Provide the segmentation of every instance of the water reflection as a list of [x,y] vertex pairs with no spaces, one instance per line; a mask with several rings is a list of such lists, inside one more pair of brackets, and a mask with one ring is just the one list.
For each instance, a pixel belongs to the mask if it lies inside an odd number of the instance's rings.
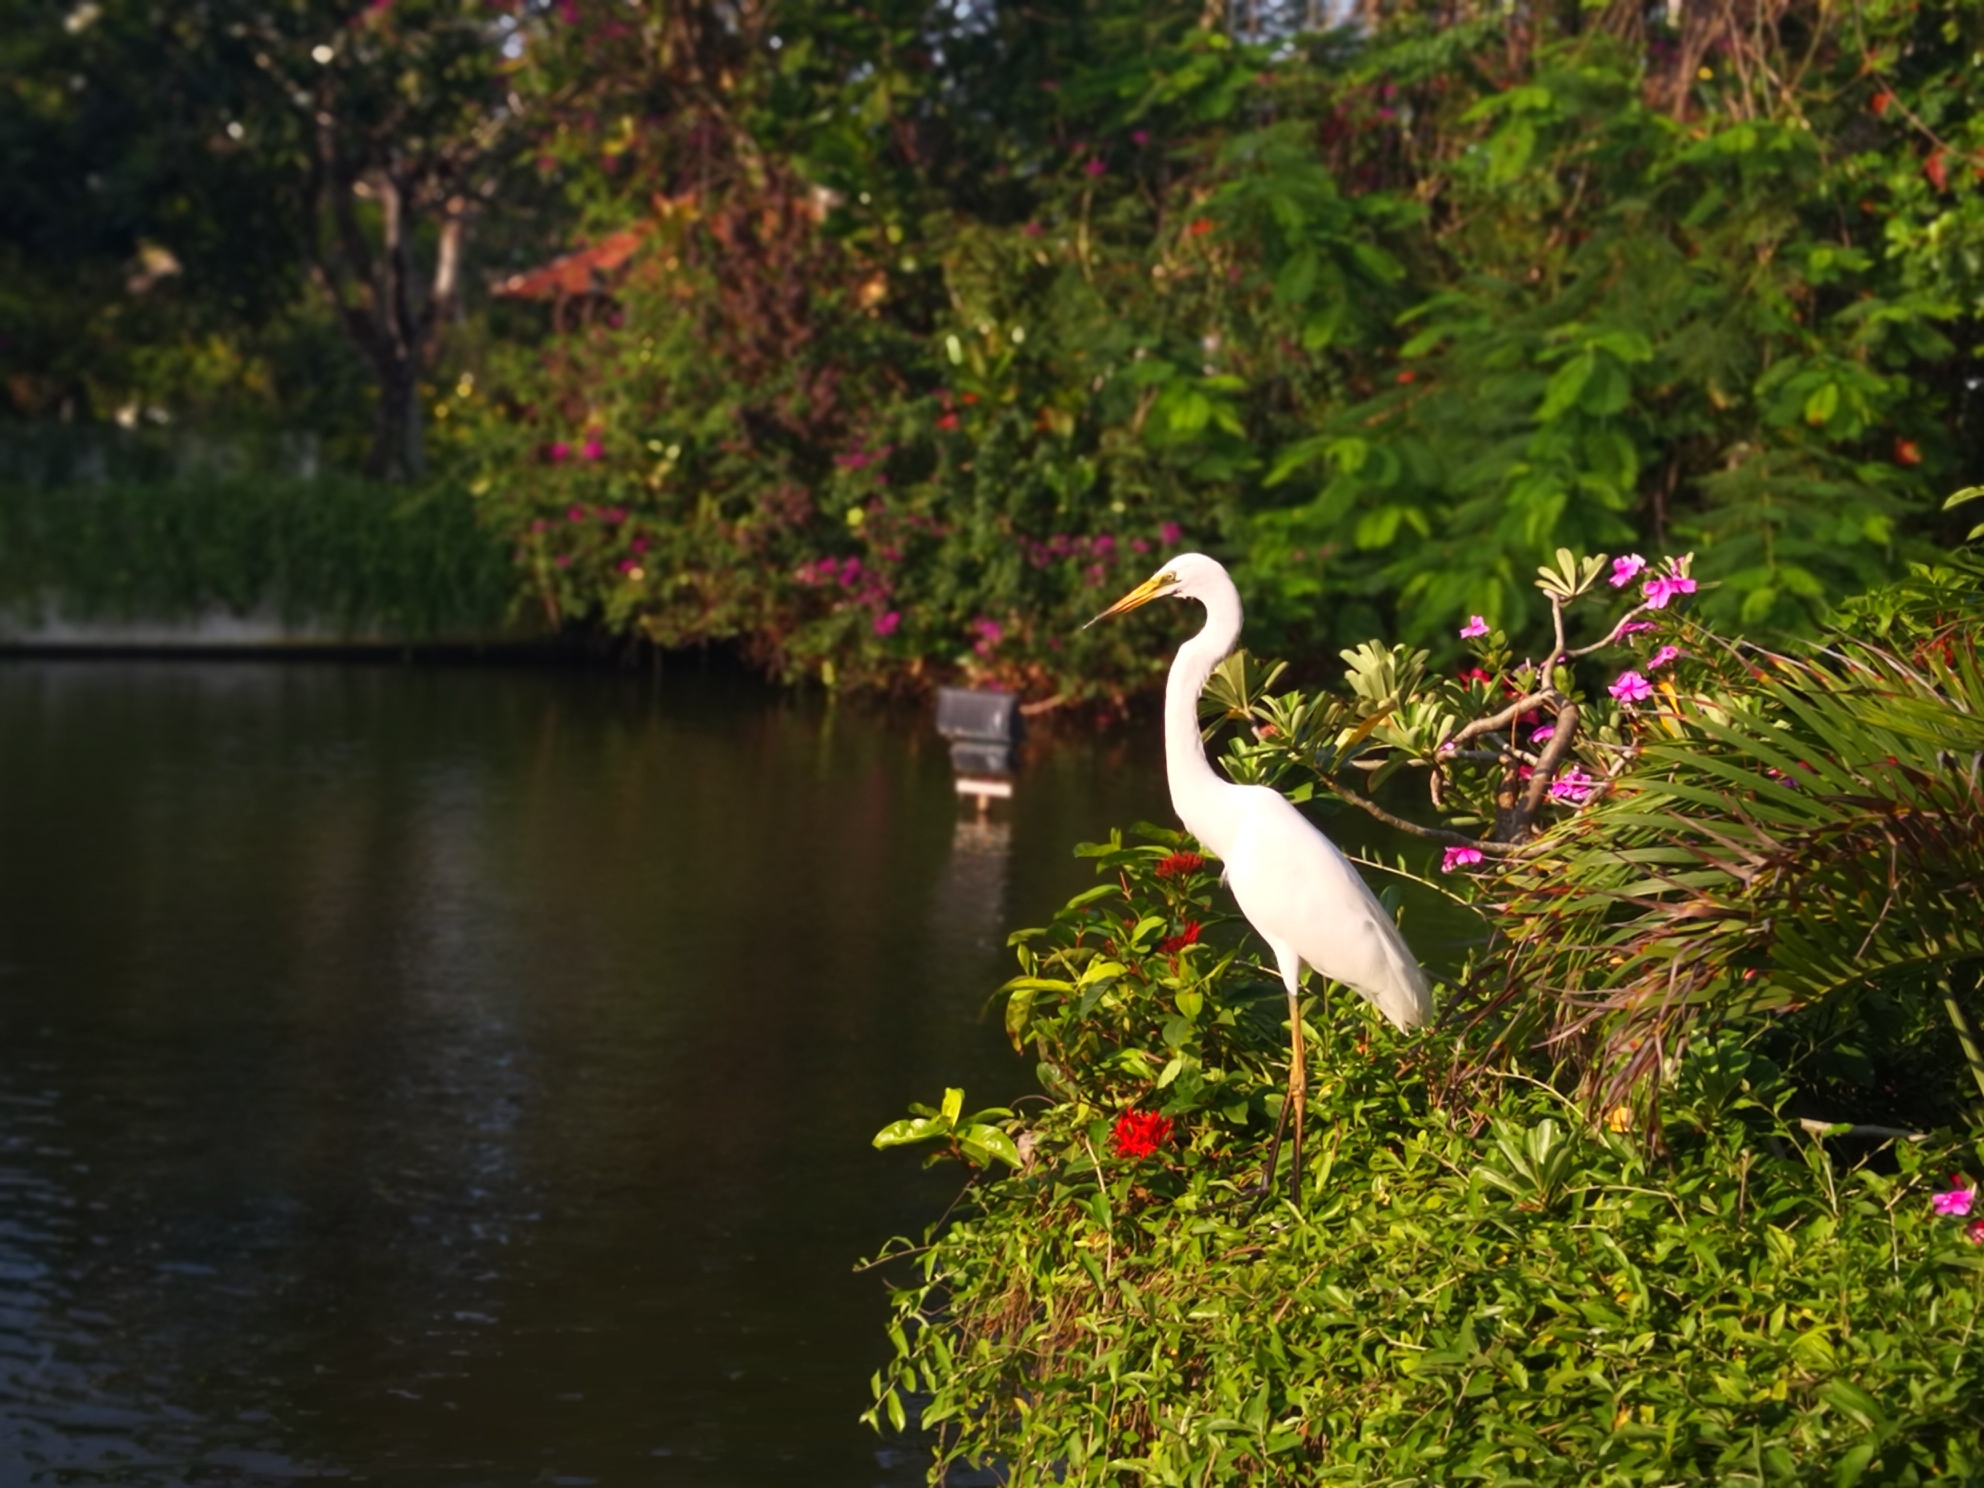
[[954,829],[949,857],[932,898],[931,921],[933,940],[947,960],[962,964],[994,955],[1003,944],[1010,928],[1006,910],[1014,827],[1004,807],[981,811],[963,803]]
[[910,1484],[923,1470],[854,1423],[882,1355],[880,1281],[849,1273],[850,1260],[941,1210],[954,1179],[866,1145],[878,1126],[953,1083],[990,1105],[1032,1083],[980,1009],[1010,967],[1003,937],[1090,881],[1069,845],[1164,808],[1155,760],[1076,744],[1038,751],[1016,799],[982,822],[957,806],[942,746],[897,719],[811,708],[730,682],[361,667],[36,662],[0,666],[0,1151],[0,1487],[74,1481],[271,1481],[316,1474],[425,1483]]

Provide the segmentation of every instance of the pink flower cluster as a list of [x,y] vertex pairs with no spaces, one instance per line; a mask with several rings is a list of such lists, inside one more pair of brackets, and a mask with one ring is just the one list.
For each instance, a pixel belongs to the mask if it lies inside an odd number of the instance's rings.
[[860,556],[850,555],[842,558],[824,557],[800,566],[796,576],[801,583],[815,587],[837,587],[857,603],[874,612],[873,630],[876,635],[886,637],[893,634],[900,625],[900,613],[886,608],[893,589],[886,577],[864,564]]
[[989,657],[993,650],[1005,639],[1005,631],[999,622],[989,617],[981,616],[972,621],[968,629],[977,635],[978,639],[973,646],[974,652],[982,657]]
[[1629,705],[1648,700],[1653,694],[1653,687],[1642,674],[1636,671],[1626,671],[1607,688],[1613,698]]
[[1639,554],[1629,554],[1614,559],[1609,583],[1616,588],[1620,588],[1631,582],[1638,574],[1646,568],[1646,560]]
[[[1091,584],[1100,584],[1107,576],[1109,568],[1121,560],[1124,550],[1141,557],[1152,552],[1152,544],[1143,537],[1133,536],[1124,541],[1107,533],[1088,536],[1059,533],[1042,540],[1022,536],[1017,540],[1031,565],[1037,569],[1045,569],[1057,562],[1070,560],[1086,562],[1085,577]],[[1177,522],[1165,522],[1159,526],[1159,542],[1166,548],[1174,547],[1183,533]]]
[[[834,464],[842,470],[858,471],[871,466],[879,466],[885,463],[894,450],[893,446],[886,445],[876,450],[866,450],[858,445],[848,452],[834,457]],[[886,483],[886,476],[878,473],[877,479]]]
[[1552,783],[1549,793],[1552,798],[1574,805],[1584,804],[1596,790],[1599,782],[1577,765],[1573,765]]
[[1696,592],[1697,584],[1694,579],[1679,575],[1658,577],[1647,581],[1642,590],[1644,601],[1648,608],[1663,609],[1675,597]]
[[[579,448],[579,458],[588,461],[598,461],[604,458],[604,447],[602,438],[597,434],[589,434]],[[570,443],[560,440],[549,445],[548,456],[552,463],[562,463],[572,457],[573,451]]]
[[[1950,1190],[1933,1194],[1931,1200],[1933,1211],[1940,1216],[1961,1219],[1970,1218],[1977,1196],[1977,1189],[1973,1186],[1966,1186],[1961,1176],[1952,1176]],[[1965,1236],[1972,1244],[1984,1244],[1984,1219],[1975,1219],[1965,1227]]]

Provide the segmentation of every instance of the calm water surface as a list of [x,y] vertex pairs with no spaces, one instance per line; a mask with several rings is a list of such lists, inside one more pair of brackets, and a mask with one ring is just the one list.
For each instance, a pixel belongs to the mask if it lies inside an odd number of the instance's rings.
[[981,1010],[1010,965],[1002,938],[1092,880],[1071,844],[1166,809],[1155,752],[1076,743],[1039,751],[1007,821],[960,818],[942,751],[920,720],[806,706],[733,681],[377,666],[15,661],[0,666],[0,1485],[279,1483],[312,1476],[412,1484],[909,1484],[923,1466],[855,1423],[886,1351],[882,1283],[850,1262],[938,1213],[957,1178],[867,1146],[875,1129],[952,1082],[976,1105],[1016,1097],[1033,1083]]

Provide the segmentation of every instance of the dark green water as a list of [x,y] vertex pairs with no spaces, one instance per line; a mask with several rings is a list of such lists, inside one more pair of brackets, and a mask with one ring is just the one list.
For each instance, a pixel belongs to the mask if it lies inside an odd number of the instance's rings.
[[1040,751],[1005,827],[961,826],[943,753],[919,720],[808,707],[734,682],[377,666],[13,661],[0,667],[0,1484],[280,1483],[314,1476],[411,1484],[912,1484],[923,1468],[855,1423],[886,1345],[881,1281],[850,1272],[852,1260],[939,1212],[957,1178],[867,1146],[877,1127],[956,1082],[974,1105],[1021,1095],[1032,1081],[980,1010],[1009,965],[1002,936],[1092,880],[1071,844],[1166,809],[1155,750],[1072,744]]

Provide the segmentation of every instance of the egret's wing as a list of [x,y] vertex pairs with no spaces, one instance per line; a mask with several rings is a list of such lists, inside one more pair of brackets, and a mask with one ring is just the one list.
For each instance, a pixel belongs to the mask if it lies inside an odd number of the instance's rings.
[[1428,981],[1389,916],[1347,858],[1278,792],[1258,787],[1247,791],[1227,865],[1229,881],[1244,916],[1267,938],[1290,945],[1316,972],[1356,989],[1400,1029],[1416,1026],[1431,1017],[1432,1003]]

